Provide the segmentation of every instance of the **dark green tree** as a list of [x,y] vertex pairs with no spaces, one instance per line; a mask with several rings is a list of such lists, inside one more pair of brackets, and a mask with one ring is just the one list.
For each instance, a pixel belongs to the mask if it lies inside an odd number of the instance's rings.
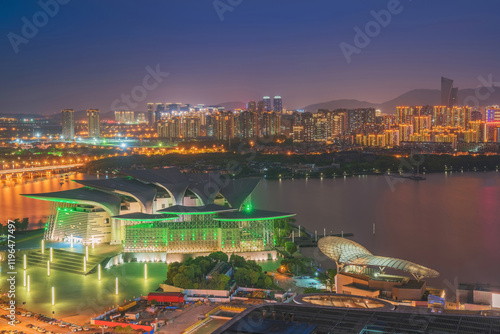
[[293,242],[289,241],[285,243],[285,251],[291,254],[295,253],[297,251],[297,247]]

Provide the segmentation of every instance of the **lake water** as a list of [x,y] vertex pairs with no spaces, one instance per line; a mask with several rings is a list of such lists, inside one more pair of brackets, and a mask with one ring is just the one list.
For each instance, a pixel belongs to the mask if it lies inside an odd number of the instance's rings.
[[[253,195],[254,206],[258,208],[296,213],[297,222],[313,233],[315,229],[321,237],[325,228],[328,233],[354,232],[353,240],[360,243],[374,254],[406,259],[439,271],[442,276],[428,281],[430,285],[448,288],[458,282],[476,282],[500,284],[500,172],[431,174],[425,180],[420,182],[403,179],[389,181],[385,176],[367,176],[330,179],[305,179],[274,181],[262,180]],[[49,202],[25,198],[18,194],[57,191],[79,187],[78,183],[70,182],[60,183],[60,177],[0,189],[0,222],[5,223],[8,218],[27,217],[34,223],[46,217],[49,207]],[[302,249],[306,253],[323,261],[321,256],[310,249]],[[71,178],[79,179],[92,177],[77,173]]]
[[[255,207],[279,211],[296,212],[297,223],[313,233],[318,229],[318,235],[322,235],[325,227],[328,233],[354,232],[353,240],[363,245],[375,255],[394,257],[409,260],[436,270],[441,274],[439,278],[427,280],[429,285],[450,289],[459,282],[480,282],[500,285],[500,173],[483,173],[428,174],[426,181],[414,181],[406,179],[393,179],[389,182],[386,176],[360,176],[332,179],[306,179],[261,182],[254,196]],[[306,253],[320,260],[325,258],[317,252],[303,248]]]

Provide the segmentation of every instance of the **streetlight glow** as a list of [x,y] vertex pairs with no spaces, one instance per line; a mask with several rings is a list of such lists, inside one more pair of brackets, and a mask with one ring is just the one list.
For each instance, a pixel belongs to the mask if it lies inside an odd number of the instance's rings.
[[86,261],[87,263],[85,256],[83,259],[84,266],[82,267],[84,268],[83,271],[86,272],[87,271],[86,266]]
[[118,285],[118,277],[116,277],[115,282],[115,289],[116,291],[115,292],[117,296],[119,292]]
[[55,303],[55,290],[53,286],[52,288],[52,304],[54,307]]
[[53,249],[51,246],[50,251],[50,262],[53,262]]
[[30,277],[28,274],[27,279],[27,292],[30,292]]
[[24,259],[24,270],[28,269],[27,268],[27,256],[25,253],[23,257]]
[[100,282],[101,278],[101,266],[99,263],[98,268],[98,279]]
[[147,267],[147,263],[145,263],[144,266],[144,275],[146,281],[148,277]]
[[50,276],[50,261],[47,261],[47,276]]

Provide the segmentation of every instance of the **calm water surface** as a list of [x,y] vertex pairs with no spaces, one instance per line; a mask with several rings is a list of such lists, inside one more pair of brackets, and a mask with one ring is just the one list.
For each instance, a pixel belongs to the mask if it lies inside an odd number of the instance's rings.
[[[304,226],[310,231],[318,230],[318,235],[322,235],[325,227],[328,233],[354,232],[353,240],[360,243],[374,254],[402,258],[433,268],[441,273],[440,278],[429,280],[430,285],[446,287],[456,281],[500,284],[500,173],[474,173],[432,174],[427,176],[427,180],[419,182],[408,180],[394,184],[392,190],[385,176],[356,177],[324,179],[269,181],[263,180],[253,194],[254,205],[259,208],[297,213],[297,224]],[[46,217],[50,203],[21,197],[17,194],[57,191],[81,187],[73,182],[66,182],[61,186],[59,177],[0,189],[0,220],[3,224],[8,218],[30,217],[30,221],[35,222]],[[77,173],[71,177],[78,179],[94,177]],[[303,249],[312,256],[314,251]],[[377,230],[373,235],[373,223]]]
[[[486,173],[474,173],[432,174],[427,176],[427,180],[418,182],[409,180],[395,184],[392,190],[385,176],[354,177],[331,179],[288,180],[284,181],[262,181],[254,195],[255,206],[266,209],[297,213],[297,224],[304,226],[313,233],[316,229],[321,236],[325,227],[328,233],[352,232],[354,241],[359,242],[374,254],[406,259],[440,271],[441,277],[427,281],[430,285],[449,289],[458,282],[478,282],[500,284],[500,173]],[[303,249],[307,253],[320,259],[324,258],[312,250]],[[373,235],[373,223],[376,231]]]

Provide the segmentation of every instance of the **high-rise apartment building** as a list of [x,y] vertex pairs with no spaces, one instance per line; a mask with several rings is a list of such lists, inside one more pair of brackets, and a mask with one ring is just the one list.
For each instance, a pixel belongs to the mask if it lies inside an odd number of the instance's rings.
[[265,103],[265,101],[263,100],[259,101],[258,100],[257,107],[257,112],[260,114],[264,112],[266,108]]
[[489,106],[485,108],[486,120],[486,122],[495,122],[500,121],[500,106],[496,105],[494,106]]
[[283,110],[282,101],[282,100],[281,96],[275,96],[273,100],[273,111],[281,114]]
[[149,125],[154,125],[156,118],[155,120],[155,116],[154,103],[147,103],[147,121]]
[[88,109],[87,112],[88,138],[99,138],[100,136],[100,121],[99,110],[97,109]]
[[228,111],[220,111],[215,117],[215,125],[214,134],[217,140],[228,140],[234,138],[234,116],[232,112]]
[[257,106],[256,102],[252,100],[253,101],[249,101],[247,105],[247,110],[251,112],[255,112],[257,110]]
[[187,116],[189,117],[184,117],[182,120],[182,137],[185,138],[198,138],[200,135],[200,120],[198,117],[192,116]]
[[274,112],[270,111],[272,112],[265,112],[263,115],[263,135],[266,136],[272,136],[279,135],[281,132],[281,115],[278,113]]
[[244,111],[238,116],[239,124],[239,130],[240,128],[239,134],[241,138],[255,138],[260,136],[259,117],[258,113],[250,111]]
[[116,111],[114,112],[115,118],[115,122],[117,123],[126,124],[130,124],[135,123],[134,111]]
[[271,100],[272,99],[268,96],[264,96],[263,98],[264,106],[264,111],[272,111]]
[[70,140],[74,138],[75,134],[74,129],[75,129],[74,114],[74,110],[72,109],[65,109],[61,111],[62,115],[62,131],[61,136],[62,134],[63,139]]

